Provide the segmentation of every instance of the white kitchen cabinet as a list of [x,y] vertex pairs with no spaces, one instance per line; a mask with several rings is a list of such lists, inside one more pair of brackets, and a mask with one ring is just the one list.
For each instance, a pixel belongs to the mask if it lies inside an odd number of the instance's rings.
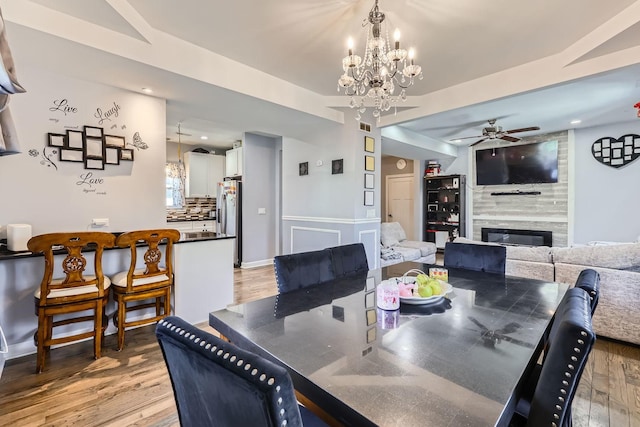
[[184,153],[184,160],[186,173],[185,194],[186,197],[216,197],[217,183],[222,181],[224,176],[224,165],[225,157],[211,154],[191,152]]
[[226,168],[225,176],[228,177],[241,176],[243,172],[243,147],[239,147],[226,151],[226,160],[225,162]]
[[215,220],[206,220],[204,221],[177,221],[167,222],[167,228],[171,228],[176,229],[181,232],[199,232],[197,231],[216,232],[216,224]]

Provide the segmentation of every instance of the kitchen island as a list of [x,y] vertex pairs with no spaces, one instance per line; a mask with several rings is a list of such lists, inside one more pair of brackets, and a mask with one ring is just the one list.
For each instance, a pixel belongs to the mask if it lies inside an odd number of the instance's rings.
[[[222,235],[212,232],[182,232],[180,241],[174,246],[174,288],[172,294],[172,312],[192,323],[205,321],[212,308],[222,309],[233,302],[233,257],[235,236]],[[9,347],[8,359],[36,352],[36,348],[32,339],[37,327],[37,317],[34,311],[34,292],[42,279],[44,268],[43,256],[26,251],[14,252],[8,250],[3,243],[0,247],[0,323],[6,336]],[[103,271],[108,277],[129,267],[129,249],[112,248],[104,251],[103,258]],[[107,313],[111,319],[105,334],[116,333],[116,328],[112,325],[111,317],[116,308],[114,302],[110,300],[107,307]],[[92,271],[93,257],[89,250],[86,254],[88,265],[88,271]],[[57,268],[66,252],[61,251],[55,256]],[[143,258],[145,247],[139,247],[138,260]],[[59,331],[64,334],[62,326]]]

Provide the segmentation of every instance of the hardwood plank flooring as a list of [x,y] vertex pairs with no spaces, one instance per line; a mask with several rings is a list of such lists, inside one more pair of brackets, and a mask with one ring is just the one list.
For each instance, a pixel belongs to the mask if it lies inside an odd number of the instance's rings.
[[[116,336],[106,336],[101,360],[92,360],[92,345],[90,341],[70,345],[52,350],[44,373],[35,375],[35,354],[7,361],[0,383],[0,426],[18,427],[23,426],[142,426],[171,427],[179,425],[171,384],[151,325],[128,331],[124,351],[116,352]],[[573,404],[574,425],[578,427],[623,426],[640,427],[640,348],[624,345],[599,338],[590,357]],[[275,294],[277,290],[272,265],[248,270],[236,269],[234,297],[236,302],[244,302]],[[199,324],[202,329],[212,331],[207,324]]]

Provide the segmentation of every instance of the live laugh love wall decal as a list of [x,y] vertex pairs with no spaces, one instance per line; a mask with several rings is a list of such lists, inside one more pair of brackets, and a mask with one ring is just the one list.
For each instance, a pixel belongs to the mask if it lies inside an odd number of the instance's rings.
[[594,142],[592,146],[592,155],[597,161],[605,165],[615,168],[620,168],[636,160],[640,155],[640,135],[632,134],[626,134],[617,139],[610,137],[603,137]]

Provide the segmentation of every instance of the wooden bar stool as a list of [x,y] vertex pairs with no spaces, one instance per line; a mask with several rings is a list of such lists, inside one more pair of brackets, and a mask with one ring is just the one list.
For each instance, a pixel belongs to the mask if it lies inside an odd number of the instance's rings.
[[[101,355],[101,344],[108,321],[104,313],[109,293],[110,280],[102,274],[102,256],[104,248],[113,246],[115,239],[114,234],[101,232],[69,232],[44,234],[32,237],[27,244],[29,250],[35,253],[44,253],[45,268],[43,278],[34,295],[38,326],[35,338],[37,349],[37,361],[36,372],[40,373],[44,369],[46,356],[51,346],[92,337],[94,338],[94,356],[97,360]],[[94,322],[92,330],[54,338],[53,327],[88,321]],[[65,277],[54,279],[55,268],[54,259],[54,250],[61,247],[67,252],[61,264]],[[94,274],[84,276],[87,260],[81,251],[95,248]],[[83,312],[89,310],[93,310],[93,315],[85,314],[54,321],[54,316]]]
[[[111,277],[113,297],[117,304],[117,310],[113,317],[114,324],[117,328],[118,334],[118,351],[124,347],[124,334],[127,327],[137,326],[157,322],[170,314],[170,304],[171,288],[173,284],[173,265],[172,252],[173,244],[180,239],[180,231],[173,229],[156,229],[154,230],[141,230],[122,233],[116,240],[116,247],[130,247],[131,259],[129,269],[116,274]],[[127,321],[127,312],[155,307],[155,315]],[[146,268],[137,268],[137,244],[144,244],[148,246],[143,257]],[[126,304],[145,300],[154,300],[131,305]],[[164,241],[167,245],[159,245]],[[164,247],[164,258],[162,251]]]

